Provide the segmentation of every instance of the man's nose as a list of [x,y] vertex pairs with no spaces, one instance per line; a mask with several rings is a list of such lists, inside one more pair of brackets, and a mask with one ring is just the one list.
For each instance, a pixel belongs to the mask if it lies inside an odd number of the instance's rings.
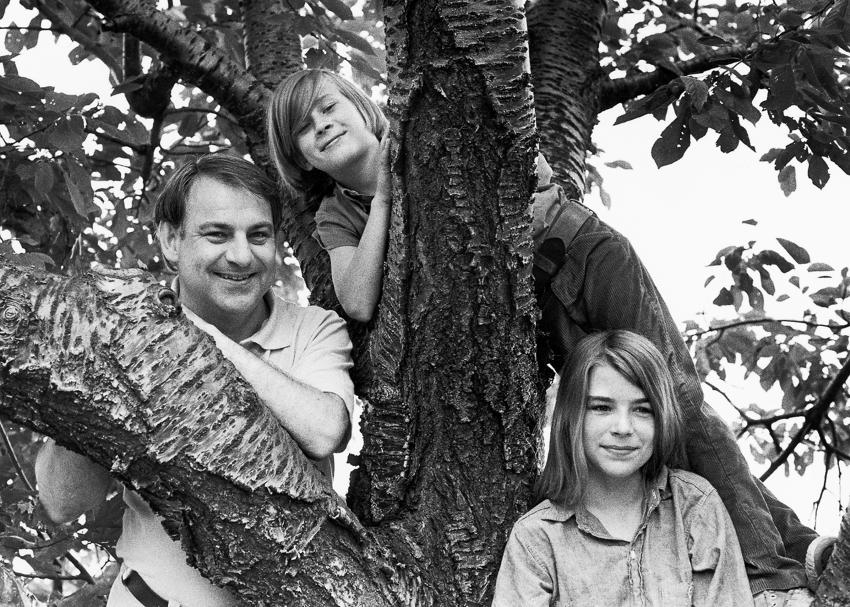
[[236,265],[245,266],[250,264],[253,258],[253,253],[251,249],[250,244],[245,237],[236,236],[232,240],[227,248],[225,256],[228,261]]

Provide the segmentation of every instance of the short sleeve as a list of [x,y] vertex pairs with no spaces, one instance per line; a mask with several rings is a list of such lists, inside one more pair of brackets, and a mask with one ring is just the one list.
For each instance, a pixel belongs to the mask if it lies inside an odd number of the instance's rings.
[[316,228],[314,236],[325,250],[329,250],[344,246],[358,246],[366,221],[365,216],[361,222],[357,212],[346,213],[335,195],[331,195],[322,201],[315,215]]
[[314,327],[308,340],[301,347],[291,374],[304,382],[322,391],[335,394],[342,398],[352,420],[354,409],[354,388],[349,372],[353,365],[351,357],[352,345],[343,320],[335,312],[313,308],[315,312]]

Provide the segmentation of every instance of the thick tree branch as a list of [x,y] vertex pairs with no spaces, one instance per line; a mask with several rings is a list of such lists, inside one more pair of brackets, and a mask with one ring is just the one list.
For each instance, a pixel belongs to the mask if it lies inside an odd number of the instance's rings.
[[788,445],[764,473],[760,476],[760,480],[764,481],[790,457],[796,447],[812,430],[818,426],[850,375],[850,356],[847,356],[840,370],[824,390],[816,404],[807,412],[804,423]]
[[641,95],[648,94],[665,84],[680,76],[701,73],[710,69],[742,60],[755,50],[755,46],[747,46],[738,44],[718,48],[688,60],[674,63],[675,70],[659,68],[652,72],[639,74],[616,79],[610,79],[602,84],[600,91],[600,110],[608,109],[616,105],[633,99]]
[[261,140],[264,131],[263,119],[268,91],[253,75],[200,35],[162,12],[139,0],[90,0],[89,4],[104,15],[106,19],[104,26],[116,32],[131,34],[158,51],[162,60],[172,65],[183,79],[197,86],[214,97],[237,118],[240,124],[255,140]]

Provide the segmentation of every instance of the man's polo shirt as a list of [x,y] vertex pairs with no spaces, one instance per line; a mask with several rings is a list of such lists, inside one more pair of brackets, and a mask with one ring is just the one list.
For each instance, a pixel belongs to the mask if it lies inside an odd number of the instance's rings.
[[[239,343],[268,363],[301,382],[343,398],[351,420],[354,404],[354,392],[349,370],[353,364],[350,357],[351,345],[344,323],[334,312],[313,306],[303,307],[283,301],[270,291],[264,299],[270,311],[269,316],[257,332]],[[116,547],[117,555],[123,559],[125,566],[138,572],[148,585],[163,598],[178,603],[183,607],[228,607],[239,604],[229,592],[213,585],[196,570],[186,563],[186,556],[179,543],[168,536],[161,524],[162,518],[154,513],[146,502],[134,492],[124,488],[125,510],[121,537]],[[107,607],[137,607],[138,603],[120,587],[120,575],[113,587]],[[330,479],[332,475],[332,461],[330,457],[315,463]]]

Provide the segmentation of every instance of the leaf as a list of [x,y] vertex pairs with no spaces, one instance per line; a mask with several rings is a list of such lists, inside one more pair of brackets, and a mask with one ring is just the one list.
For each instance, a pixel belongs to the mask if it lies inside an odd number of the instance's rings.
[[623,160],[617,160],[615,161],[603,163],[607,166],[612,168],[616,168],[628,170],[632,170],[633,169],[632,165],[628,162]]
[[673,90],[669,85],[661,87],[649,95],[630,103],[623,115],[619,116],[614,124],[620,124],[656,111],[662,108],[665,108],[678,97],[678,93]]
[[143,83],[144,75],[140,75],[126,80],[113,88],[111,95],[113,96],[119,94],[135,91],[143,88]]
[[692,107],[697,111],[701,111],[706,102],[709,92],[708,86],[702,80],[688,76],[680,76],[680,81],[684,84],[686,93],[690,95]]
[[92,55],[90,53],[87,49],[80,45],[78,45],[68,53],[68,58],[72,65],[77,65]]
[[720,103],[730,110],[741,116],[753,124],[757,123],[761,116],[761,114],[752,104],[748,96],[740,96],[736,95],[731,92],[721,88],[717,88],[714,92]]
[[797,87],[796,78],[790,63],[787,63],[783,69],[777,69],[772,71],[769,81],[768,90],[769,94],[767,99],[762,105],[763,109],[770,110],[782,111],[793,105],[797,94]]
[[93,194],[90,173],[70,154],[65,157],[65,162],[60,165],[71,200],[75,210],[80,216],[85,217],[90,213],[98,210],[97,206],[93,204]]
[[826,287],[810,295],[813,302],[818,306],[827,308],[836,303],[836,299],[839,295],[839,291],[834,287]]
[[698,38],[698,42],[704,45],[713,47],[727,45],[730,43],[726,40],[716,35],[705,35]]
[[367,40],[356,34],[341,28],[334,28],[331,32],[331,36],[337,40],[367,55],[374,55],[375,51],[371,44]]
[[752,225],[754,226],[758,224],[758,221],[755,219],[748,219],[742,221],[743,224]]
[[799,12],[789,8],[785,8],[778,14],[778,21],[784,26],[789,29],[795,29],[801,27],[804,22],[803,15]]
[[35,47],[38,41],[42,19],[41,15],[38,15],[32,19],[28,26],[29,29],[23,34],[23,47],[27,49],[31,49]]
[[796,176],[795,167],[792,165],[788,165],[779,171],[778,176],[779,183],[783,193],[787,198],[796,188]]
[[786,273],[794,268],[794,265],[792,264],[779,253],[769,249],[762,251],[756,255],[756,259],[764,265],[775,265],[782,273]]
[[834,271],[833,267],[827,264],[819,262],[816,262],[811,264],[808,268],[808,272],[827,272]]
[[679,115],[662,131],[661,135],[652,146],[651,154],[658,168],[671,164],[681,158],[690,145],[690,130],[687,121],[683,120]]
[[10,0],[0,0],[0,18],[2,18],[9,4]]
[[54,181],[54,176],[52,167],[47,162],[39,162],[35,164],[35,170],[34,181],[35,189],[39,194],[47,195],[53,187]]
[[733,305],[733,297],[731,292],[726,287],[722,288],[717,297],[713,300],[713,304],[718,306]]
[[353,19],[353,14],[350,7],[340,0],[319,0],[322,4],[335,14],[342,20],[348,20]]
[[789,240],[777,237],[776,239],[779,243],[789,254],[796,263],[801,264],[810,263],[810,257],[808,253],[804,248]]
[[816,155],[812,155],[809,161],[807,174],[812,183],[821,190],[826,184],[830,178],[828,166],[821,156]]
[[10,25],[5,37],[5,47],[12,55],[20,53],[24,45],[24,37],[20,30],[16,26],[14,20]]
[[84,129],[84,122],[82,117],[78,114],[73,114],[64,119],[60,120],[48,131],[49,143],[58,149],[67,152],[74,152],[80,149],[86,136]]

